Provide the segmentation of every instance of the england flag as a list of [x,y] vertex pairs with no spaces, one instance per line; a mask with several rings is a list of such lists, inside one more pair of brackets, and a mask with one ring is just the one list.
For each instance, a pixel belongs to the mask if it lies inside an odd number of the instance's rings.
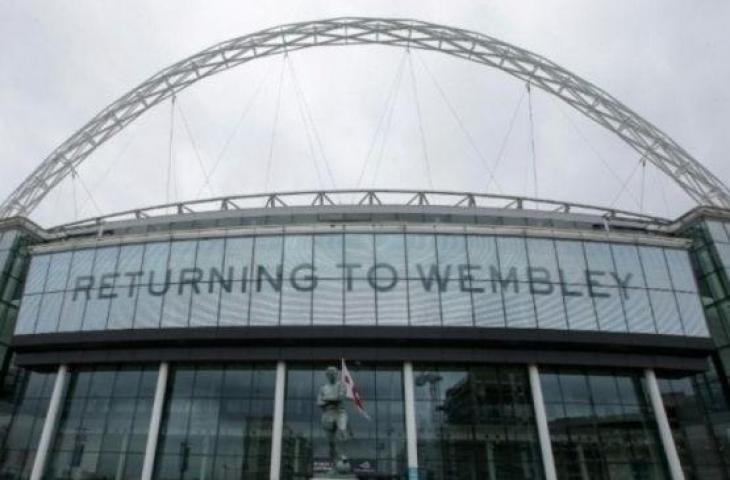
[[370,421],[370,417],[366,412],[364,404],[357,387],[346,365],[344,358],[341,361],[341,380],[346,389],[346,397],[352,400],[358,411],[366,418]]

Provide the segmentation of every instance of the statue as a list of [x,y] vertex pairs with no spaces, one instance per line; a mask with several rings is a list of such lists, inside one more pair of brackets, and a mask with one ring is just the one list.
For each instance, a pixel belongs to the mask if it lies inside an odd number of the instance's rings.
[[344,406],[344,401],[346,397],[346,390],[340,379],[339,371],[336,367],[330,366],[324,371],[328,382],[320,387],[317,399],[317,405],[322,410],[321,423],[328,439],[329,455],[332,465],[332,474],[345,474],[350,473],[351,467],[347,458],[343,451],[343,444],[350,438],[351,434],[348,425],[348,415]]

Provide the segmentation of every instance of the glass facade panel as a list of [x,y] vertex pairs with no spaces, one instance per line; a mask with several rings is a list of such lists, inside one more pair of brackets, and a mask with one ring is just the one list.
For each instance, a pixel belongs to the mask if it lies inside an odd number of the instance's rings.
[[6,430],[0,431],[0,439],[2,440],[0,460],[0,478],[11,480],[24,480],[29,478],[51,395],[56,374],[29,372],[24,372],[17,395],[12,404],[12,414]]
[[[362,397],[370,420],[351,407],[351,402],[346,400],[346,410],[348,414],[348,428],[351,434],[342,447],[350,462],[354,472],[360,478],[400,478],[406,467],[404,410],[401,367],[382,365],[374,367],[351,362],[348,367]],[[321,425],[321,411],[316,402],[320,388],[328,382],[324,373],[328,364],[290,364],[287,369],[287,387],[284,418],[284,435],[282,451],[282,480],[310,478],[314,475],[326,473],[330,467],[328,440]]]
[[171,371],[160,433],[154,478],[161,480],[178,480],[182,478],[227,478],[268,479],[269,475],[275,370],[271,365],[233,365],[224,366],[174,367]]
[[712,431],[712,420],[700,395],[697,380],[690,377],[682,378],[667,378],[658,378],[663,401],[683,470],[687,479],[722,479],[727,477],[728,473],[725,469],[724,461],[720,453],[720,447],[717,443]]
[[558,478],[623,479],[662,479],[669,478],[664,466],[664,456],[654,419],[654,415],[644,389],[641,373],[595,370],[551,369],[543,368],[540,374]]
[[[22,313],[17,333],[138,328],[169,328],[257,325],[366,325],[465,326],[556,329],[705,335],[702,319],[685,293],[691,294],[696,290],[685,250],[583,241],[464,234],[392,233],[326,233],[213,238],[132,245],[38,255],[33,258],[30,275],[36,278],[26,292],[26,311]],[[724,291],[724,277],[713,271],[714,282],[707,282],[714,294]],[[664,302],[674,295],[676,304]]]
[[540,454],[526,369],[522,367],[500,366],[457,367],[414,365],[419,467],[422,478],[438,480],[465,479],[542,479]]
[[152,367],[129,367],[118,368],[107,367],[90,370],[79,369],[70,373],[69,384],[50,451],[45,475],[47,479],[96,478],[136,479],[140,476],[158,368]]

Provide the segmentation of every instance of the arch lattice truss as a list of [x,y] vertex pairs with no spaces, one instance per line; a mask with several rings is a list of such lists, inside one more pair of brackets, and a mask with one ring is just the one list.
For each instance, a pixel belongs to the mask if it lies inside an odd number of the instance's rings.
[[229,40],[199,52],[159,72],[105,108],[52,152],[35,170],[0,206],[0,217],[29,214],[41,201],[45,195],[97,148],[149,109],[200,80],[255,59],[311,47],[374,44],[434,51],[497,68],[557,97],[617,135],[676,182],[691,197],[698,203],[730,208],[730,190],[714,175],[664,133],[604,91],[543,57],[493,38],[467,30],[407,19],[363,18],[335,18],[279,26]]

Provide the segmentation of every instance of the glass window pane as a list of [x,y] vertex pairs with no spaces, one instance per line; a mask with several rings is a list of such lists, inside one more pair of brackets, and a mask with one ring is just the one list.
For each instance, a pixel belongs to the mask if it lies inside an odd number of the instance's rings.
[[624,316],[620,290],[616,288],[601,289],[601,294],[606,296],[597,296],[593,298],[598,320],[600,331],[627,332],[628,328],[626,320]]
[[470,265],[473,267],[471,273],[474,280],[487,280],[491,279],[491,268],[497,269],[499,264],[497,258],[496,242],[494,237],[487,236],[467,235],[467,240],[469,260]]
[[408,277],[413,279],[422,278],[423,275],[427,275],[433,266],[437,266],[436,247],[435,236],[430,234],[407,234],[406,237],[408,268]]
[[340,234],[317,234],[314,238],[314,260],[315,270],[320,278],[326,279],[342,278],[343,274],[343,270],[342,265],[344,261],[343,252],[343,236]]
[[527,252],[524,238],[518,237],[497,237],[497,248],[499,256],[499,265],[501,273],[501,278],[507,278],[513,275],[517,276],[518,280],[524,282],[528,281],[527,272]]
[[283,252],[283,236],[259,236],[255,238],[254,251],[254,264],[256,267],[256,276],[262,268],[274,275],[277,270],[281,268]]
[[127,286],[117,292],[117,296],[112,299],[111,303],[107,328],[112,329],[127,329],[132,328],[134,316],[135,306],[139,287]]
[[624,289],[623,292],[623,301],[628,323],[629,332],[636,333],[656,333],[656,329],[649,304],[649,300],[646,290],[640,289]]
[[562,294],[558,285],[551,284],[539,285],[540,288],[535,290],[533,294],[537,316],[537,323],[539,328],[550,329],[567,329],[567,317]]
[[368,271],[374,264],[374,239],[372,234],[345,234],[345,262],[351,266],[351,273],[345,272],[346,278],[349,274],[353,278],[366,278]]
[[393,287],[386,290],[376,291],[377,302],[377,320],[379,325],[408,325],[407,283],[401,276],[401,280],[393,284]]
[[535,312],[532,293],[530,293],[528,284],[521,282],[515,290],[509,289],[503,290],[503,296],[505,308],[506,322],[508,328],[535,328],[537,325],[535,316]]
[[[570,286],[570,291],[574,291],[581,294],[576,296],[565,296],[564,298],[568,319],[569,330],[599,330],[598,326],[596,314],[592,300],[587,294],[586,287]],[[577,290],[579,288],[582,290]]]
[[479,327],[491,327],[502,328],[506,326],[506,322],[504,312],[502,295],[500,289],[493,289],[493,282],[475,282],[473,286],[481,291],[472,294],[474,307],[475,324]]
[[117,260],[119,252],[119,246],[107,247],[97,249],[95,254],[94,265],[92,273],[96,279],[96,283],[95,286],[98,287],[100,278],[103,274],[114,273],[116,269]]
[[71,261],[72,252],[64,252],[51,255],[50,266],[48,272],[48,277],[46,281],[45,291],[60,291],[65,289]]
[[25,294],[39,293],[43,291],[47,273],[49,268],[51,256],[49,255],[34,255],[31,259],[29,271],[26,281],[25,290]]
[[143,265],[142,269],[146,278],[144,281],[146,283],[150,281],[157,283],[164,282],[167,275],[168,263],[168,259],[170,252],[170,244],[167,242],[160,242],[158,243],[149,243],[145,245],[145,250],[143,260]]
[[577,241],[556,240],[555,245],[558,258],[558,263],[562,276],[562,282],[570,284],[585,284],[585,274],[586,266],[582,243]]
[[[281,298],[282,305],[281,324],[298,325],[309,325],[311,322],[311,312],[313,291],[317,285],[316,281],[312,279],[312,275],[311,271],[307,271],[305,276],[298,283],[294,284],[288,281],[285,281]],[[287,238],[287,245],[289,244]]]
[[688,252],[683,250],[671,249],[665,249],[664,251],[668,264],[672,282],[674,289],[683,291],[696,292],[697,289],[694,275],[690,261]]
[[219,326],[244,326],[248,325],[249,311],[249,283],[237,281],[232,284],[231,292],[222,289],[220,301],[220,313]]
[[641,246],[639,250],[641,261],[647,281],[647,288],[664,289],[670,289],[671,287],[667,266],[662,249],[657,247],[649,247]]
[[[62,312],[60,318],[58,330],[61,331],[80,331],[81,328],[87,301],[87,296],[83,293],[69,291],[65,293]],[[91,294],[89,294],[90,299]]]
[[340,280],[326,280],[319,280],[317,287],[313,292],[313,317],[312,321],[314,325],[341,325],[344,323],[343,304],[343,293],[344,283]]
[[281,288],[283,281],[281,276],[277,276],[272,278],[262,275],[258,277],[256,282],[250,285],[251,291],[250,325],[279,325],[279,318],[281,294]]
[[375,291],[366,279],[354,279],[346,286],[345,293],[345,324],[350,325],[358,324],[365,325],[376,325],[375,313],[376,311],[375,298]]
[[680,292],[677,292],[677,298],[685,334],[692,336],[708,336],[708,332],[706,323],[701,304],[696,294]]
[[299,272],[303,270],[303,274],[308,275],[312,275],[312,246],[313,240],[311,235],[286,235],[284,243],[284,276],[287,280]]
[[386,264],[395,270],[398,279],[403,279],[407,277],[405,258],[405,237],[401,234],[377,234],[375,237],[375,256],[377,262]]
[[201,239],[198,243],[196,258],[196,267],[203,271],[203,276],[210,279],[211,268],[217,271],[222,271],[225,247],[225,243],[224,239]]
[[249,237],[244,237],[240,238],[227,238],[225,244],[225,254],[223,272],[227,279],[232,271],[234,281],[238,281],[253,278],[252,255],[253,239]]
[[42,295],[27,295],[23,297],[15,331],[16,334],[25,334],[34,332],[40,306]]
[[526,240],[529,259],[530,267],[543,269],[547,270],[550,281],[555,283],[559,282],[557,259],[553,240],[547,239],[539,239],[529,238]]
[[588,269],[603,272],[606,274],[615,270],[609,244],[597,242],[584,242],[584,247],[588,265]]
[[721,222],[713,221],[707,221],[706,224],[710,233],[711,238],[715,242],[730,242],[730,240]]
[[53,332],[57,330],[58,324],[63,299],[63,295],[62,291],[57,293],[48,293],[44,294],[41,304],[40,311],[36,325],[35,333]]
[[163,295],[153,295],[147,287],[139,287],[138,296],[134,321],[134,328],[138,329],[147,328],[159,328],[161,319]]
[[454,282],[449,288],[441,293],[441,306],[443,318],[442,322],[443,326],[473,326],[474,322],[472,315],[472,299],[469,291],[463,291],[459,288],[458,283]]
[[199,284],[199,291],[192,290],[192,299],[190,315],[190,327],[211,326],[216,326],[218,322],[218,306],[222,288],[219,284],[207,283],[208,282]]
[[[410,321],[412,326],[437,326],[441,324],[440,302],[438,289],[433,287],[427,290],[420,279],[409,279],[408,284],[410,303]],[[409,255],[409,264],[412,259]]]
[[177,283],[182,281],[181,275],[184,269],[193,269],[195,265],[196,250],[198,241],[192,240],[187,240],[185,241],[173,241],[170,246],[169,268],[171,272],[171,282]]
[[617,274],[621,278],[623,283],[635,288],[644,288],[646,285],[637,247],[633,245],[628,245],[612,244],[611,247],[616,265]]
[[683,331],[678,309],[674,293],[670,291],[649,290],[649,296],[659,334],[673,334],[682,335]]
[[100,290],[96,289],[91,291],[91,295],[87,303],[82,324],[82,330],[90,331],[95,330],[102,330],[106,328],[110,306],[111,298],[103,298],[100,294]]

